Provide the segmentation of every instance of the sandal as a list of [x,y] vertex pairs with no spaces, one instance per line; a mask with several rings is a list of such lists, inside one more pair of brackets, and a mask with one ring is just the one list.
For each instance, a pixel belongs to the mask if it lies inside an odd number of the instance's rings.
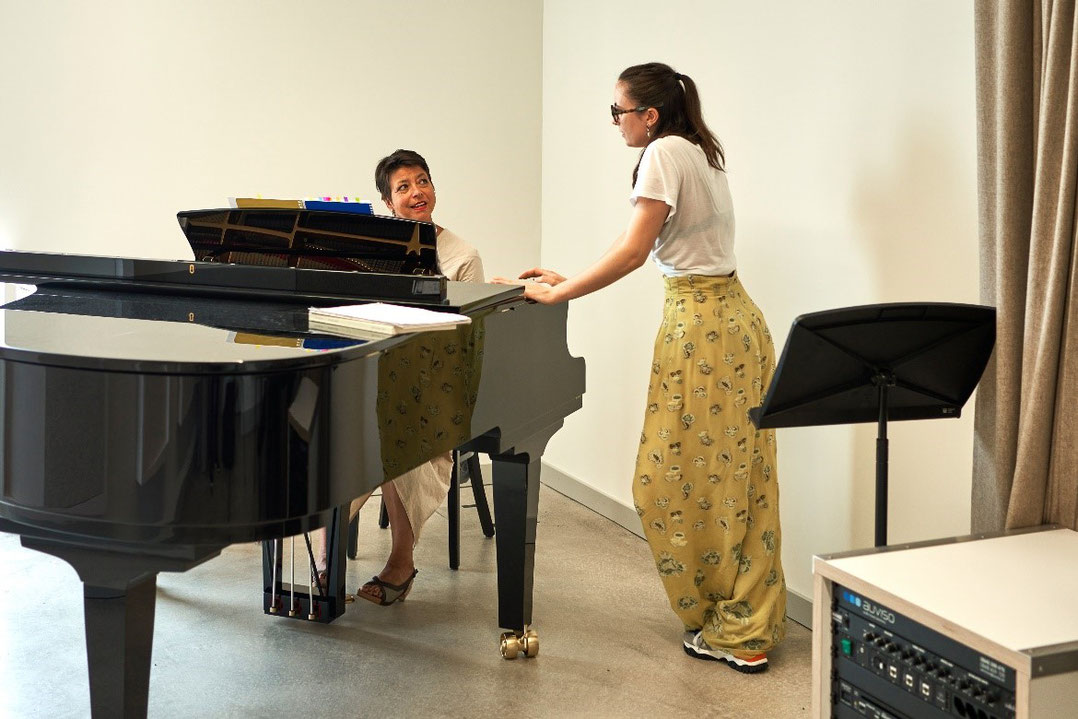
[[[398,585],[392,585],[375,576],[358,590],[356,595],[381,606],[387,606],[398,601],[404,601],[411,589],[418,571],[414,569],[410,577],[404,582]],[[377,596],[365,590],[375,588],[379,590],[381,596]]]

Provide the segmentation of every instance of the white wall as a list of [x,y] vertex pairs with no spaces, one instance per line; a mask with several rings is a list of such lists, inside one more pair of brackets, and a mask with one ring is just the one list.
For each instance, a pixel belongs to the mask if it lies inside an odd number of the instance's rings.
[[419,150],[429,161],[440,199],[434,217],[479,248],[491,274],[538,261],[540,205],[541,0],[522,2],[416,0],[406,5],[340,0],[309,2],[230,0],[51,2],[5,3],[0,30],[0,232],[0,248],[173,258],[191,257],[175,219],[177,210],[224,206],[229,196],[302,197],[314,195],[356,195],[377,202],[372,173],[378,158],[401,146]]
[[[724,142],[737,215],[739,272],[767,318],[780,348],[796,315],[829,308],[888,301],[977,301],[975,126],[972,4],[923,0],[889,4],[839,0],[806,3],[671,0],[667,2],[547,0],[544,5],[542,264],[566,273],[577,271],[600,254],[624,228],[629,211],[630,174],[639,151],[625,148],[607,113],[616,76],[627,65],[659,59],[692,76],[700,87],[707,121]],[[642,418],[651,345],[662,307],[659,273],[649,265],[602,293],[573,302],[570,311],[570,349],[588,359],[586,405],[552,441],[545,459],[555,468],[631,508],[630,484]],[[785,565],[790,589],[811,598],[810,556],[873,544],[875,425],[779,430]],[[891,541],[904,541],[968,533],[972,439],[972,402],[961,420],[891,424]]]
[[[112,2],[5,3],[0,37],[0,247],[169,258],[190,257],[174,218],[176,210],[221,205],[228,196],[375,195],[371,173],[378,158],[401,145],[426,154],[439,191],[437,218],[480,248],[489,274],[509,274],[539,261],[570,273],[595,258],[624,227],[634,151],[623,146],[607,115],[616,73],[628,65],[658,58],[693,76],[701,87],[707,119],[726,144],[730,179],[737,207],[739,271],[768,318],[780,347],[796,314],[870,302],[913,300],[977,301],[972,14],[970,1],[768,3],[613,0],[416,1],[404,6],[368,2]],[[589,361],[585,410],[571,417],[548,449],[549,464],[627,507],[661,291],[657,273],[649,267],[597,295],[572,303],[569,347]],[[874,427],[862,426],[780,430],[784,554],[790,588],[808,597],[810,555],[872,544]],[[900,542],[968,531],[972,405],[962,420],[895,424],[891,428],[892,539]]]

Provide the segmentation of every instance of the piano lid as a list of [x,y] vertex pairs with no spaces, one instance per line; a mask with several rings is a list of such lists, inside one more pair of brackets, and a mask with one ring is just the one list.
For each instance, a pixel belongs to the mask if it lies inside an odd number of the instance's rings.
[[181,211],[176,216],[197,261],[218,262],[286,268],[355,271],[412,275],[439,275],[436,248],[436,230],[433,224],[392,217],[344,212],[281,208],[237,208]]
[[283,267],[264,267],[216,262],[198,262],[10,251],[0,251],[0,280],[30,284],[59,284],[117,290],[160,292],[217,297],[277,298],[286,301],[325,305],[359,301],[385,301],[437,305],[445,304],[447,282],[444,276],[414,275],[332,271]]

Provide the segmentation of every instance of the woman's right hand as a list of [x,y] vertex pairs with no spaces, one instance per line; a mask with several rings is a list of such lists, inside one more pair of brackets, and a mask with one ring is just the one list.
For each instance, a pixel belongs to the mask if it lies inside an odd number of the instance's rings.
[[519,275],[519,279],[529,279],[533,278],[540,282],[553,286],[565,281],[565,277],[553,271],[536,267],[523,272]]

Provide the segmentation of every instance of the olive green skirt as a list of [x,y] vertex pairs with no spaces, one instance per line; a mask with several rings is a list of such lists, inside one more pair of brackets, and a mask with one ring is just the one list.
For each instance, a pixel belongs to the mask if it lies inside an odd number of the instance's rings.
[[728,277],[692,276],[667,278],[664,318],[656,339],[646,412],[633,485],[634,501],[671,605],[688,630],[701,629],[708,645],[735,653],[753,654],[770,649],[784,637],[786,588],[782,568],[775,430],[756,430],[746,415],[749,409],[760,405],[775,368],[774,347],[762,314],[735,275]]

